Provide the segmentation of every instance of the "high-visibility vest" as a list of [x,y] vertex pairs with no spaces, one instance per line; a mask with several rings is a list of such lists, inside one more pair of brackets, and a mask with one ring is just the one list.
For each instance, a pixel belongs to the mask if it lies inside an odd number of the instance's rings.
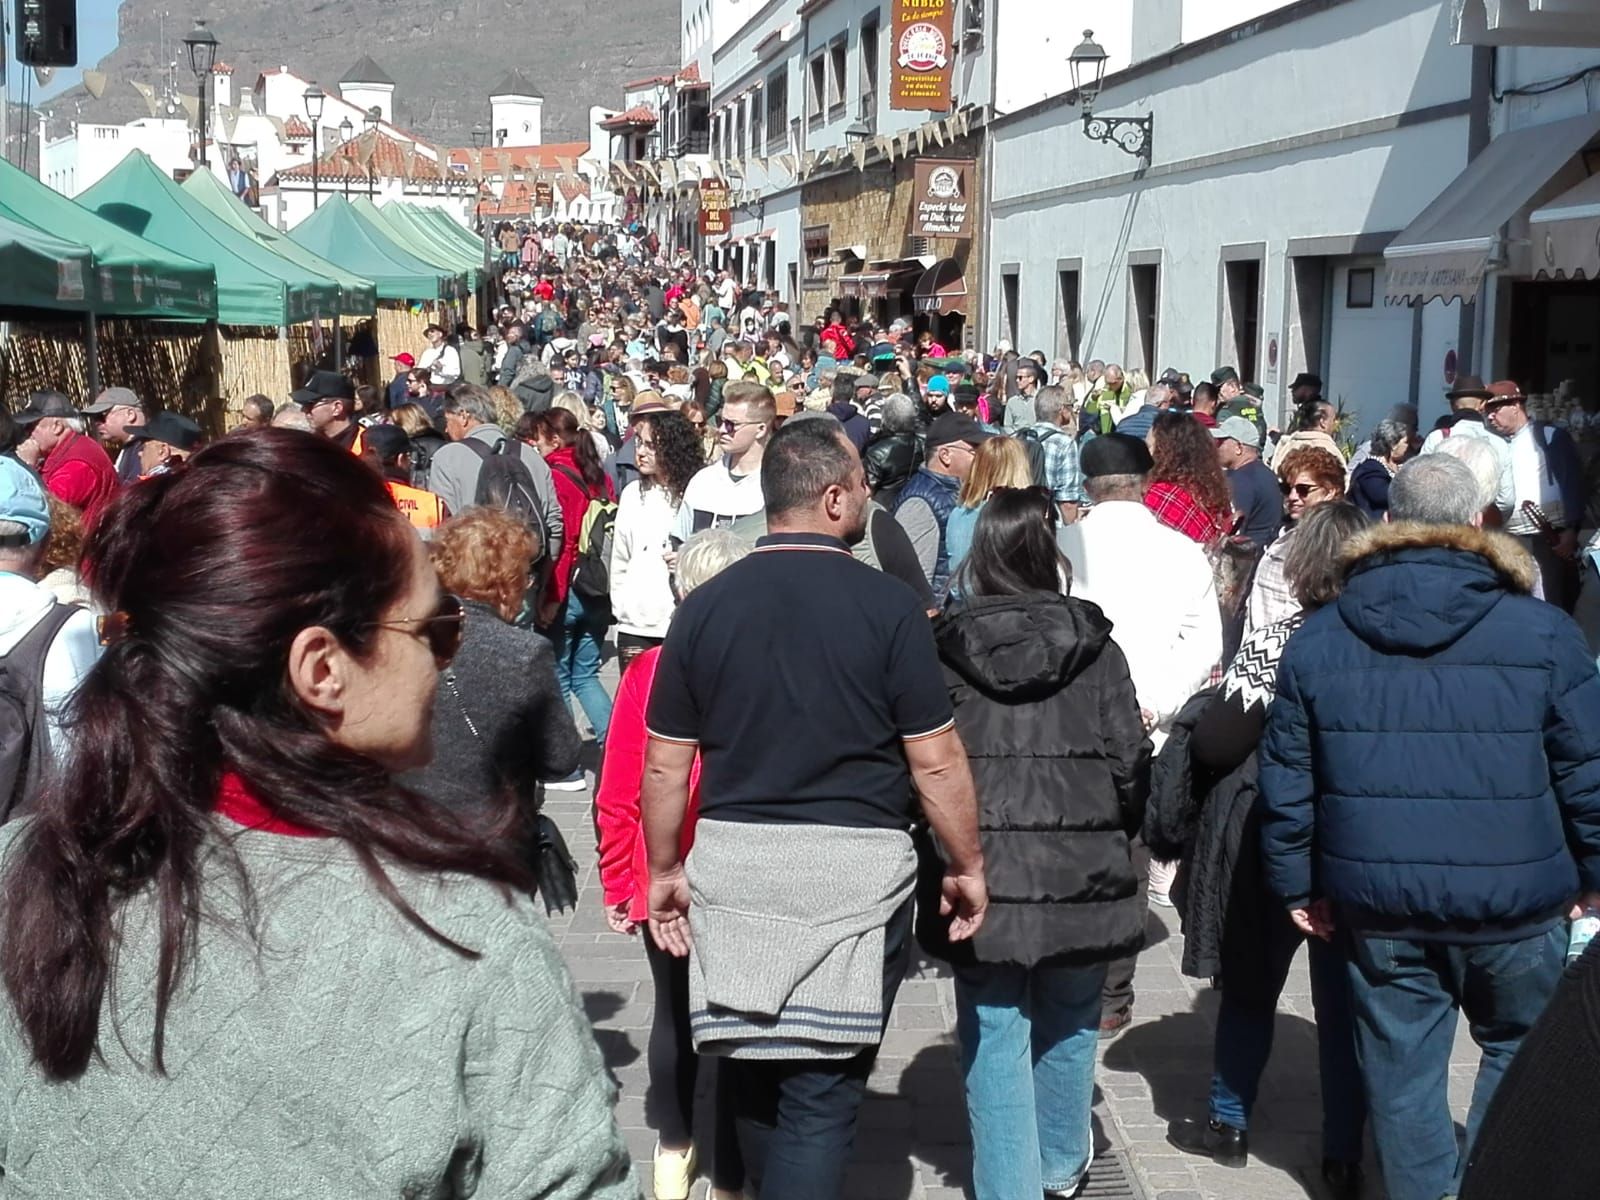
[[438,527],[446,518],[446,510],[441,498],[432,492],[395,482],[388,482],[387,487],[398,509],[417,530],[428,531]]
[[357,433],[351,445],[351,452],[358,457],[363,456],[365,445],[365,440],[364,436],[365,430],[364,426],[357,425]]

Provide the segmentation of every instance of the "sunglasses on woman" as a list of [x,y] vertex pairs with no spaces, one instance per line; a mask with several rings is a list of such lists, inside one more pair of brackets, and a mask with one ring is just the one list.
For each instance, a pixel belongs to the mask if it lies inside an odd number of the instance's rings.
[[[460,649],[464,635],[465,615],[463,604],[459,597],[446,593],[441,595],[435,613],[423,618],[404,618],[392,621],[372,623],[371,628],[394,628],[425,641],[429,647],[437,667],[441,670],[450,665]],[[418,628],[408,628],[415,622]]]
[[1281,482],[1281,490],[1285,496],[1292,494],[1303,500],[1308,499],[1311,494],[1320,490],[1320,485],[1312,483],[1297,483],[1292,485],[1286,482]]

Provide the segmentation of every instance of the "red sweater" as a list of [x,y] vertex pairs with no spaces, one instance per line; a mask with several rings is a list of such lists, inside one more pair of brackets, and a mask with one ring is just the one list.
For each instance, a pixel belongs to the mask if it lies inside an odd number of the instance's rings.
[[[596,800],[596,816],[599,838],[599,871],[607,908],[627,901],[629,919],[642,922],[648,915],[649,870],[641,819],[640,796],[648,736],[645,721],[648,701],[661,650],[657,646],[640,655],[626,668],[615,696]],[[681,853],[686,856],[692,846],[694,825],[698,817],[700,764],[698,756],[692,768],[689,799],[681,842]]]
[[[556,496],[565,533],[560,554],[555,563],[549,583],[548,597],[558,603],[564,602],[568,594],[577,559],[584,515],[591,500],[602,495],[582,488],[573,479],[582,479],[582,472],[575,460],[574,449],[563,447],[546,456],[546,461],[551,470]],[[611,484],[607,479],[603,494],[606,499],[615,499]],[[582,431],[579,436],[588,437],[587,431]]]

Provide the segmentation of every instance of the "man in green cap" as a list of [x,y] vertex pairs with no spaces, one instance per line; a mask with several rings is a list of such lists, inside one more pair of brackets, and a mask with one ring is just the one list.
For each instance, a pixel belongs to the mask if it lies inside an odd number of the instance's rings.
[[1256,387],[1253,392],[1241,383],[1237,370],[1233,366],[1223,365],[1213,371],[1210,378],[1218,393],[1221,403],[1216,415],[1219,422],[1230,416],[1243,417],[1255,425],[1265,446],[1267,436],[1267,429],[1261,401],[1262,391]]

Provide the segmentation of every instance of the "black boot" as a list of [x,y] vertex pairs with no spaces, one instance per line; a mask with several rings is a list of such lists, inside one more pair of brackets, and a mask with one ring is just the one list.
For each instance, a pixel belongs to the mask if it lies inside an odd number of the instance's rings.
[[1248,1132],[1212,1120],[1202,1123],[1191,1120],[1170,1122],[1167,1134],[1168,1142],[1186,1153],[1208,1156],[1221,1166],[1243,1168],[1248,1164]]
[[1322,1178],[1328,1186],[1329,1194],[1336,1200],[1359,1200],[1362,1193],[1364,1174],[1360,1163],[1328,1158],[1323,1158],[1321,1166]]

